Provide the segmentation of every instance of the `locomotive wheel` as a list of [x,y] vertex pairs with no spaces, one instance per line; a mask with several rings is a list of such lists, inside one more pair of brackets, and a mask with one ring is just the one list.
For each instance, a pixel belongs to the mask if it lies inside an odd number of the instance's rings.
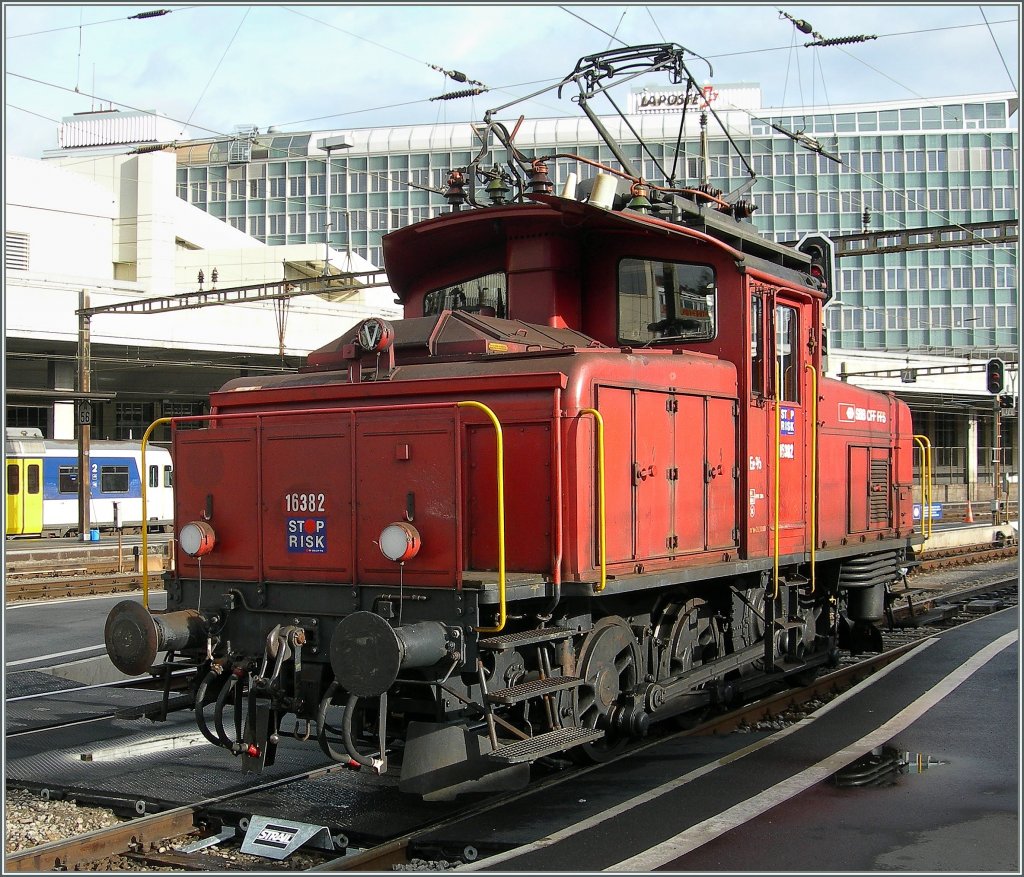
[[667,606],[655,630],[655,636],[668,644],[662,653],[659,664],[659,679],[685,671],[716,658],[719,654],[710,607],[699,597]]
[[579,727],[606,730],[606,738],[576,748],[571,752],[591,762],[601,762],[609,759],[624,747],[625,739],[612,737],[609,729],[611,714],[620,697],[633,691],[640,679],[641,653],[630,626],[619,616],[609,616],[598,621],[582,643],[577,663],[577,672],[583,683],[577,691],[575,716]]
[[[660,654],[658,678],[662,679],[691,669],[719,657],[720,651],[716,638],[710,606],[701,598],[692,598],[688,600],[672,603],[666,607],[655,630],[655,637],[667,644]],[[672,717],[670,721],[675,727],[686,730],[703,721],[711,711],[709,706]]]
[[[740,641],[736,649],[747,648],[763,640],[765,633],[765,592],[761,587],[756,587],[743,592],[747,602],[743,606],[740,619],[737,625]],[[739,670],[740,676],[746,676],[756,672],[763,672],[764,666],[763,657],[753,662],[743,665]]]

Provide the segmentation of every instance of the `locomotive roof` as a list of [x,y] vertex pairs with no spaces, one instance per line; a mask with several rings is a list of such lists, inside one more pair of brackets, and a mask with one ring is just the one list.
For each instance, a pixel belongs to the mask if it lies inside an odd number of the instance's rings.
[[740,265],[756,268],[804,288],[818,288],[806,272],[811,258],[797,250],[765,238],[749,223],[694,204],[687,199],[675,198],[679,213],[675,222],[627,209],[607,209],[570,198],[534,194],[531,202],[451,212],[392,232],[383,238],[384,259],[390,284],[401,301],[406,300],[414,283],[430,266],[455,258],[461,253],[494,247],[514,235],[531,235],[556,231],[566,234],[600,230],[626,230],[674,236],[691,241],[698,240],[718,248]]

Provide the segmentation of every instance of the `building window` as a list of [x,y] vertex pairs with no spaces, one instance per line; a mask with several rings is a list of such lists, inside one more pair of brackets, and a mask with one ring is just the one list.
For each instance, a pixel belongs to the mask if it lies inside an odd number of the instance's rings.
[[191,195],[190,202],[197,206],[206,204],[206,183],[201,181],[199,182],[194,182],[190,184],[190,191]]
[[779,214],[786,214],[791,215],[796,213],[796,201],[794,193],[790,192],[788,193],[776,193],[774,196],[774,213]]
[[284,177],[270,177],[270,198],[285,198],[287,190],[287,179]]
[[[116,425],[115,432],[117,440],[131,440],[141,438],[154,419],[153,411],[154,407],[152,403],[115,403],[115,419]],[[97,423],[95,415],[92,422]]]
[[992,150],[991,155],[992,169],[995,171],[1014,170],[1013,154],[1013,150],[1008,148],[997,148]]
[[220,180],[222,181],[212,181],[210,184],[210,192],[209,197],[211,201],[217,202],[226,200],[226,181]]
[[326,174],[317,174],[309,177],[309,195],[322,195],[326,194]]
[[306,181],[305,177],[291,177],[289,180],[289,194],[293,197],[303,197],[306,193]]
[[4,256],[5,270],[29,270],[30,237],[28,233],[9,231],[5,231],[5,251]]
[[284,235],[286,232],[286,221],[287,217],[282,214],[277,215],[272,215],[269,217],[270,221],[270,235]]
[[260,178],[258,179],[253,179],[249,181],[249,193],[251,198],[266,198],[266,178]]
[[49,426],[49,408],[36,406],[6,406],[6,427],[34,427],[39,429],[44,435],[48,434]]
[[955,188],[949,190],[949,209],[954,210],[966,210],[970,209],[970,190],[963,188]]
[[289,234],[305,234],[306,226],[306,215],[301,213],[299,214],[293,214],[289,215]]

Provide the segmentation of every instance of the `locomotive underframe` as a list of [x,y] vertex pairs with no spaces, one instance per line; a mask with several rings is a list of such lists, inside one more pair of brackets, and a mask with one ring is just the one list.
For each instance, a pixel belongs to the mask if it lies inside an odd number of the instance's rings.
[[[169,655],[173,664],[185,661],[199,667],[196,709],[202,727],[215,712],[212,739],[241,756],[248,771],[272,762],[283,719],[291,714],[282,729],[308,738],[314,728],[330,757],[382,769],[413,726],[419,734],[456,727],[481,740],[479,750],[495,768],[563,751],[570,732],[595,732],[572,751],[592,760],[604,759],[629,738],[646,735],[651,721],[691,721],[712,706],[725,704],[793,677],[802,677],[836,658],[839,644],[871,647],[876,599],[864,600],[863,590],[878,596],[897,576],[904,559],[905,540],[878,540],[866,574],[862,544],[818,554],[816,591],[812,595],[808,563],[800,556],[781,558],[777,593],[770,563],[734,562],[691,570],[610,579],[604,593],[595,596],[591,584],[517,581],[507,587],[509,627],[497,638],[474,629],[490,622],[497,599],[497,587],[404,588],[277,582],[216,582],[166,577],[169,613],[200,605],[205,634]],[[437,641],[426,663],[395,664],[395,678],[379,693],[362,691],[363,669],[348,670],[359,696],[338,685],[329,648],[341,621],[369,613],[402,631]],[[377,643],[372,658],[374,674],[381,660]],[[413,765],[413,784],[423,770]],[[466,759],[461,749],[452,762]]]

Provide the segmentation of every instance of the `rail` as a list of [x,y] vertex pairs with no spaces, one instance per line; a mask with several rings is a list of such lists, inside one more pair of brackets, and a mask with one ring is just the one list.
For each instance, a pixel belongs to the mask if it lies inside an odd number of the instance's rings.
[[816,584],[816,576],[817,504],[817,464],[818,414],[818,388],[817,371],[812,364],[805,364],[805,368],[809,371],[811,382],[812,427],[811,432],[810,487],[810,500],[811,504],[810,513],[810,595],[814,595]]
[[921,464],[922,482],[921,488],[922,508],[921,518],[922,534],[926,539],[930,538],[932,533],[932,449],[930,441],[926,435],[914,435],[913,439],[922,452]]
[[503,436],[500,422],[492,410],[482,403],[474,401],[463,401],[456,403],[457,407],[471,407],[486,413],[495,429],[496,443],[496,467],[497,471],[498,531],[499,615],[497,625],[492,627],[480,627],[474,629],[478,632],[494,633],[503,631],[507,620],[506,603],[505,539],[504,524],[504,473]]
[[598,593],[605,589],[607,581],[606,515],[606,487],[605,464],[604,423],[603,417],[596,408],[579,409],[581,414],[587,414],[594,417],[597,435],[598,503],[599,525],[599,547],[600,581],[595,589]]
[[[355,414],[362,411],[380,412],[391,409],[409,410],[472,407],[485,413],[494,425],[496,431],[498,494],[498,556],[499,622],[497,627],[476,629],[481,632],[500,632],[507,621],[504,516],[503,438],[500,422],[492,410],[480,402],[465,400],[457,402],[419,403],[395,405],[287,409],[257,412],[243,412],[160,418],[150,425],[143,436],[141,448],[141,463],[145,473],[145,449],[153,430],[163,424],[171,424],[173,430],[179,424],[189,422],[218,422],[226,420],[255,419],[258,423],[268,417],[338,414]],[[146,526],[142,526],[142,586],[144,607],[149,609],[148,596],[149,589]],[[145,523],[147,506],[147,478],[142,478],[142,515]]]
[[773,507],[773,588],[772,601],[778,599],[779,593],[779,568],[780,548],[779,544],[780,528],[779,516],[780,512],[780,481],[782,401],[781,396],[781,376],[779,364],[776,359],[775,372],[775,395],[774,440]]

